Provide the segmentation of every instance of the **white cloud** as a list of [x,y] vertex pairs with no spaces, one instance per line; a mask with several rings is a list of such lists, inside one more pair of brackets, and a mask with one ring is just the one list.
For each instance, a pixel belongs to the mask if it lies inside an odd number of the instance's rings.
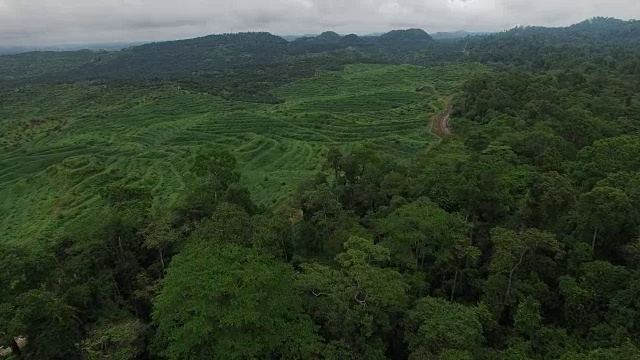
[[460,30],[485,31],[498,31],[518,25],[567,25],[595,16],[611,16],[625,19],[640,17],[640,1],[634,0],[400,0],[178,0],[0,0],[0,45],[147,40],[171,39],[198,36],[212,33],[262,30],[282,34],[300,34],[332,30],[343,33],[364,33],[384,31],[401,27],[419,27],[431,32]]

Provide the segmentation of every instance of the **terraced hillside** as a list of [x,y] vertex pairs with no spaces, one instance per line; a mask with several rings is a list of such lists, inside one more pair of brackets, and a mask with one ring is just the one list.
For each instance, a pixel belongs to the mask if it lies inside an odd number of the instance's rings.
[[222,147],[232,152],[241,166],[243,181],[262,205],[277,206],[287,200],[295,184],[323,168],[323,156],[331,145],[346,149],[368,145],[402,159],[410,159],[422,151],[432,139],[427,123],[431,116],[444,108],[447,99],[470,74],[485,71],[479,64],[426,68],[412,66],[352,65],[339,72],[324,72],[277,89],[276,95],[286,100],[285,104],[273,105],[229,101],[215,96],[186,91],[172,84],[148,88],[113,85],[82,84],[32,86],[0,93],[0,190],[0,241],[22,242],[43,240],[48,232],[85,215],[93,217],[103,206],[97,189],[117,179],[150,188],[156,193],[178,195],[189,175],[190,157],[196,147]]

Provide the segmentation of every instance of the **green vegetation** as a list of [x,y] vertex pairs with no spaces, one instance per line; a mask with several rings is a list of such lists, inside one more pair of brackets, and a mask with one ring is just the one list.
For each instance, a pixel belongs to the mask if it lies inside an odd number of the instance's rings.
[[[20,66],[40,71],[16,73],[20,81],[2,87],[0,98],[0,283],[8,284],[0,294],[0,343],[14,359],[206,359],[447,360],[640,359],[640,128],[639,73],[630,70],[640,54],[639,39],[636,21],[596,19],[564,29],[522,28],[491,36],[441,42],[418,30],[394,32],[378,39],[341,37],[333,32],[287,44],[268,34],[225,35],[132,48],[90,65],[62,61],[67,54]],[[142,59],[159,66],[135,78],[116,68]],[[432,126],[453,131],[451,135],[434,136]],[[459,55],[436,67],[456,46]],[[212,55],[211,65],[199,62]],[[225,68],[221,58],[235,63]]]
[[238,160],[245,184],[258,204],[281,206],[291,197],[293,189],[300,181],[322,170],[322,159],[328,147],[337,146],[348,149],[367,144],[398,159],[409,160],[421,153],[432,139],[428,127],[430,117],[444,108],[447,97],[471,74],[484,70],[481,66],[467,65],[427,68],[411,66],[354,65],[337,72],[323,72],[275,90],[275,94],[287,101],[277,106],[224,100],[216,96],[190,92],[170,85],[147,88],[119,85],[73,84],[67,85],[38,85],[2,93],[0,156],[1,212],[0,240],[4,242],[24,243],[47,238],[49,230],[58,228],[70,220],[100,206],[98,188],[117,178],[125,185],[137,185],[152,189],[153,195],[173,199],[185,188],[185,177],[189,176],[189,153],[200,147],[219,147],[232,153]]

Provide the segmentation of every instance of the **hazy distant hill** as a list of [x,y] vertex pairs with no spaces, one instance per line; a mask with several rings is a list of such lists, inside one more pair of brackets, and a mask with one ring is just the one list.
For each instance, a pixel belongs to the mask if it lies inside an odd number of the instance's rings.
[[313,53],[337,50],[350,47],[369,46],[374,46],[373,42],[364,40],[364,39],[354,34],[343,36],[334,32],[325,32],[317,36],[297,38],[291,42],[289,51],[294,54]]
[[[0,60],[0,69],[6,68],[10,71],[0,75],[6,80],[3,86],[13,86],[29,81],[52,82],[96,81],[129,83],[134,82],[153,83],[169,81],[179,82],[182,86],[198,91],[215,93],[226,98],[265,102],[279,102],[277,98],[269,94],[270,89],[300,78],[312,75],[319,69],[338,70],[347,64],[358,62],[389,63],[393,64],[408,63],[426,64],[442,58],[453,61],[460,57],[460,49],[456,48],[443,55],[438,46],[425,31],[417,29],[393,31],[382,36],[365,38],[352,34],[345,36],[329,31],[313,37],[304,37],[289,41],[279,36],[264,32],[211,35],[192,39],[150,43],[105,53],[62,53],[76,60],[64,62],[73,66],[60,66],[52,62],[47,72],[47,61],[42,62],[41,56],[37,56]],[[416,57],[410,52],[431,47],[428,57]],[[32,59],[37,59],[38,66],[34,69]],[[13,76],[9,73],[21,73],[21,77]]]
[[324,32],[315,38],[318,40],[321,41],[339,41],[342,37],[338,33],[331,31],[326,31],[328,32]]
[[306,34],[302,35],[281,35],[279,36],[288,41],[293,41],[300,38],[311,37],[315,37],[319,35],[317,34]]
[[0,55],[10,55],[38,51],[67,51],[90,50],[96,50],[94,51],[104,50],[111,51],[124,49],[129,47],[141,45],[148,42],[115,42],[113,43],[103,43],[81,44],[67,44],[43,46],[0,46]]
[[22,53],[36,50],[32,48],[31,48],[12,46],[10,47],[0,47],[0,55],[9,55]]
[[378,37],[381,42],[399,42],[412,43],[429,42],[434,40],[428,33],[421,29],[409,29],[405,30],[393,30]]
[[421,29],[409,29],[407,30],[394,30],[382,35],[377,38],[378,43],[388,48],[405,51],[410,50],[417,50],[433,43],[434,40],[428,33]]
[[491,34],[492,33],[484,32],[474,32],[460,31],[457,31],[453,32],[442,32],[432,33],[431,35],[433,39],[438,40],[444,40],[459,39],[464,38],[468,36],[478,36]]
[[[292,41],[265,32],[212,35],[186,40],[159,42],[130,47],[117,51],[42,52],[0,57],[0,87],[10,87],[31,82],[59,82],[92,81],[154,84],[164,82],[178,82],[181,86],[197,91],[214,93],[227,98],[266,102],[280,101],[269,93],[273,88],[303,77],[311,76],[319,70],[340,70],[345,64],[364,63],[432,65],[466,61],[513,63],[539,68],[556,66],[559,61],[572,61],[577,67],[597,56],[598,60],[612,64],[622,60],[631,65],[634,58],[631,47],[640,47],[640,22],[598,18],[564,28],[519,27],[505,32],[481,36],[473,36],[468,41],[455,37],[470,33],[460,32],[438,35],[440,41],[421,29],[396,30],[377,36],[340,35],[334,32],[325,32],[317,36],[300,37]],[[564,48],[571,57],[560,58],[546,55],[559,47]],[[613,52],[623,59],[610,56]]]
[[[576,69],[585,68],[587,62],[618,64],[624,61],[631,70],[640,70],[640,62],[637,58],[637,51],[640,47],[640,21],[636,20],[625,21],[611,18],[597,17],[568,27],[550,28],[534,26],[517,27],[508,31],[487,35],[473,41],[469,41],[466,51],[470,60],[484,62],[498,62],[524,65],[539,69],[555,68],[559,66]],[[563,53],[558,53],[558,49],[563,49]]]

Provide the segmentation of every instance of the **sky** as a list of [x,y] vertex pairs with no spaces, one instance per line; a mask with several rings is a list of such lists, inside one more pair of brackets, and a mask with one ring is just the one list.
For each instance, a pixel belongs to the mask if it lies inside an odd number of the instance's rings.
[[0,46],[26,46],[64,44],[170,40],[195,37],[215,33],[250,31],[267,31],[280,35],[312,34],[330,30],[345,34],[351,33],[364,34],[395,29],[421,28],[429,32],[466,30],[483,32],[504,30],[520,25],[560,26],[573,24],[595,16],[614,17],[624,19],[640,18],[640,0],[0,0]]

